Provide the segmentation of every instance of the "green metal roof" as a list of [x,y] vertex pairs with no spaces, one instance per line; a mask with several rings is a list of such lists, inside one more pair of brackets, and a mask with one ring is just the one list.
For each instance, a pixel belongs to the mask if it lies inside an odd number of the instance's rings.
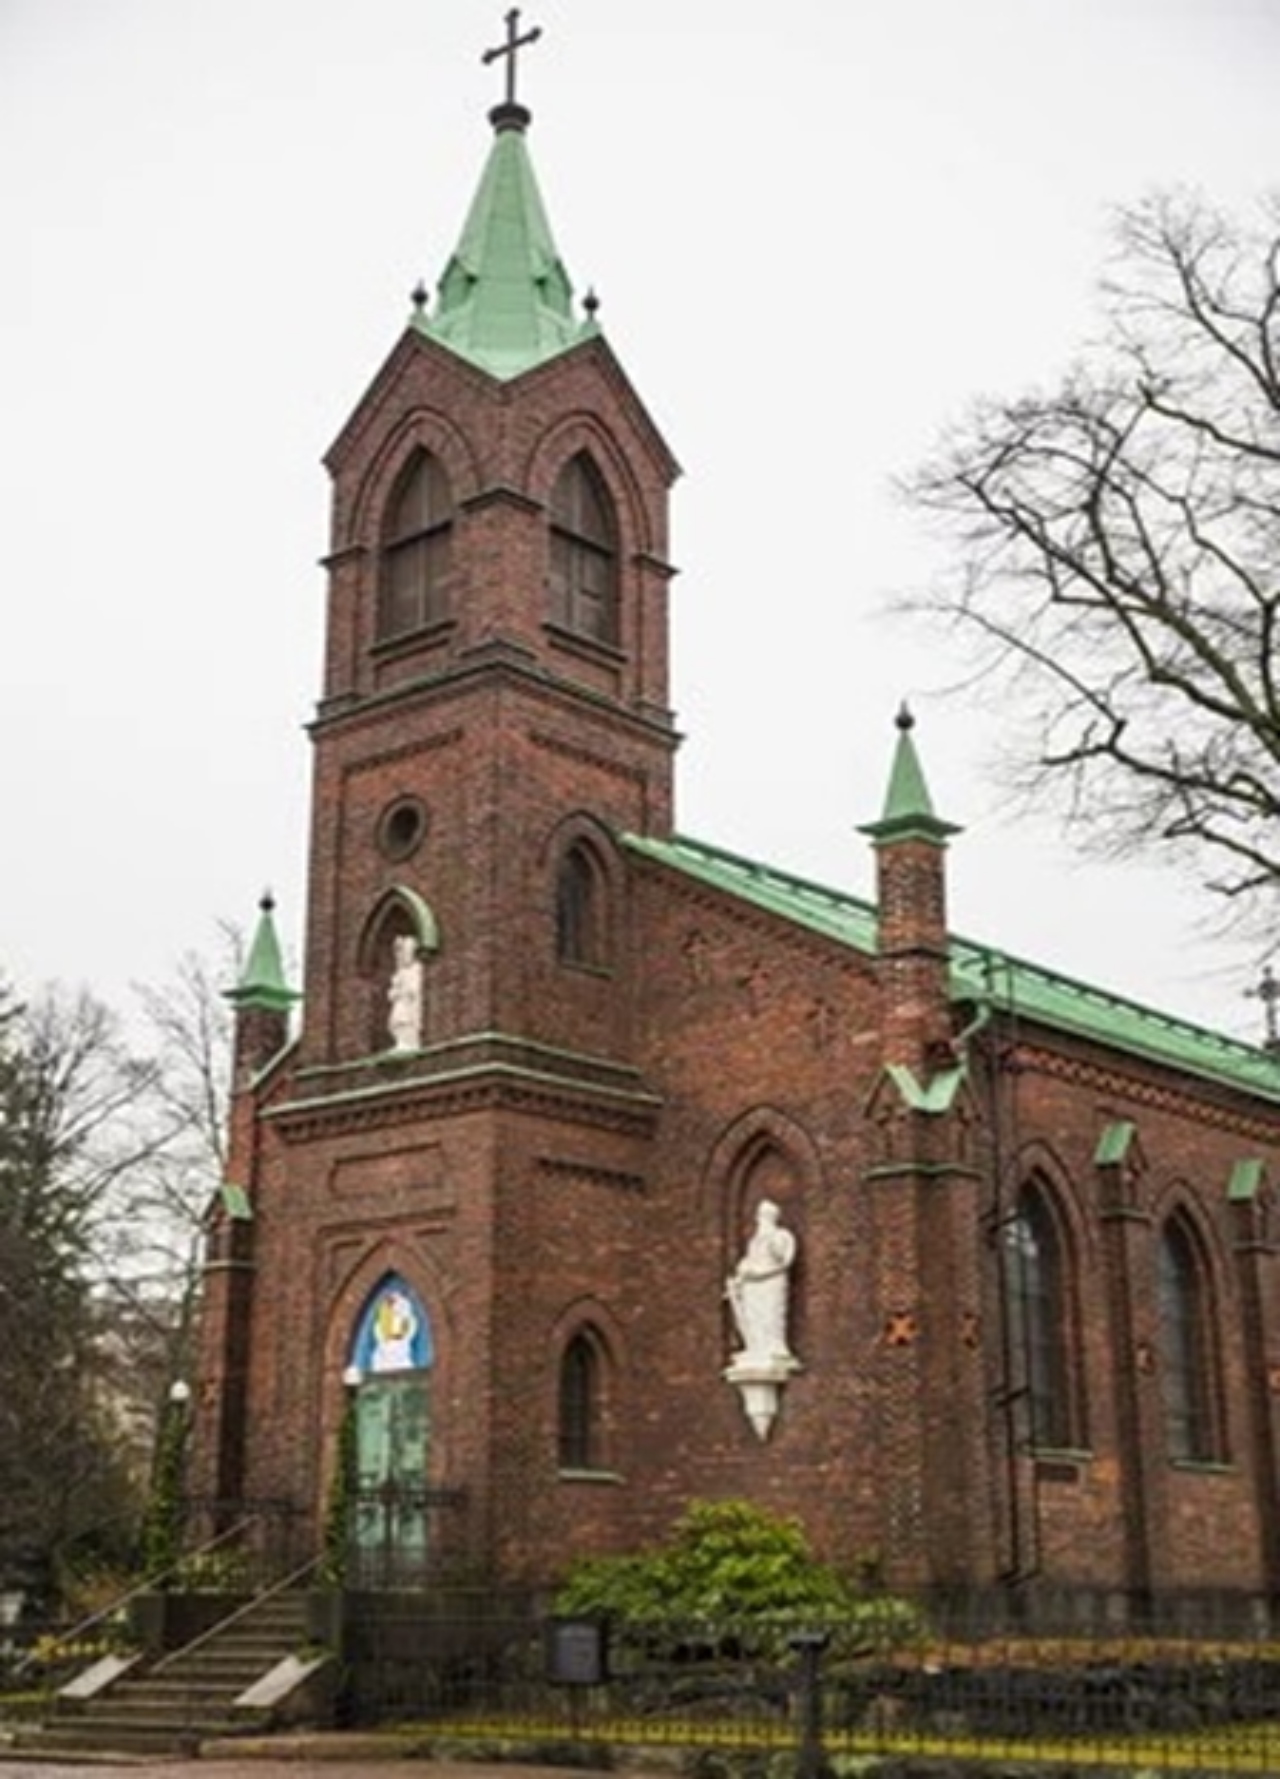
[[911,733],[915,721],[904,703],[897,716],[898,737],[883,812],[878,821],[862,825],[861,830],[879,843],[908,838],[920,838],[940,842],[960,831],[954,824],[944,821],[935,814],[923,769]]
[[886,1071],[904,1104],[910,1109],[933,1115],[945,1114],[950,1111],[966,1076],[966,1070],[963,1064],[942,1069],[926,1084],[922,1085],[911,1068],[904,1065],[888,1064]]
[[[1280,1060],[1263,1050],[1234,1040],[953,934],[951,938],[950,986],[953,999],[984,1003],[1005,1014],[1125,1052],[1280,1104]],[[874,905],[682,836],[664,840],[624,835],[624,844],[632,851],[870,957],[876,954],[877,915]]]
[[237,985],[225,993],[237,1008],[284,1012],[301,996],[286,983],[281,951],[273,917],[274,901],[269,893],[261,897],[258,925]]
[[529,114],[520,105],[499,106],[493,114],[496,134],[459,241],[440,282],[436,310],[415,312],[410,325],[501,380],[515,377],[600,331],[592,315],[576,317],[572,309],[572,284],[553,239],[523,135]]
[[221,1202],[228,1216],[234,1221],[253,1221],[252,1204],[243,1186],[225,1180],[220,1187]]
[[1265,1181],[1265,1164],[1261,1158],[1252,1157],[1239,1160],[1235,1163],[1228,1185],[1228,1199],[1233,1202],[1251,1202],[1256,1199]]
[[1118,1166],[1127,1158],[1136,1133],[1136,1125],[1128,1119],[1108,1123],[1101,1134],[1095,1149],[1094,1161],[1097,1166]]

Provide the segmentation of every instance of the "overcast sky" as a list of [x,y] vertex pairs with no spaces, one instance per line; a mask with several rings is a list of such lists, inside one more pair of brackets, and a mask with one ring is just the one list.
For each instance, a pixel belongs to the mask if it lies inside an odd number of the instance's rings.
[[[1054,382],[1091,329],[1109,211],[1159,184],[1192,183],[1221,204],[1244,208],[1274,179],[1280,26],[1277,0],[643,0],[544,0],[523,13],[545,33],[521,69],[535,163],[559,245],[580,291],[595,283],[606,331],[686,471],[675,500],[674,694],[683,731],[678,821],[686,832],[862,894],[871,887],[870,857],[855,825],[879,813],[899,697],[910,696],[936,804],[966,829],[950,852],[953,923],[972,936],[1245,1036],[1259,1031],[1243,957],[1196,924],[1205,903],[1163,868],[1081,865],[1050,824],[1009,823],[987,770],[998,715],[941,695],[959,665],[948,640],[909,629],[885,608],[937,565],[890,488],[974,396]],[[318,460],[402,329],[414,281],[439,277],[483,164],[499,77],[478,58],[502,33],[501,5],[441,0],[0,0],[0,156],[6,273],[0,280],[0,480],[4,509],[4,639],[0,651],[0,967],[25,986],[55,976],[124,1000],[130,982],[163,979],[183,949],[211,946],[218,918],[249,920],[262,885],[275,886],[286,940],[300,946],[310,746],[303,731],[317,693],[328,489]]]

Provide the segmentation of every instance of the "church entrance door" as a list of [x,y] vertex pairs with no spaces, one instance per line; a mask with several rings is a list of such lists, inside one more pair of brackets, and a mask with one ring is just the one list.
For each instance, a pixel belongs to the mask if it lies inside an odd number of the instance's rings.
[[425,1577],[427,1550],[429,1415],[427,1380],[422,1372],[392,1377],[373,1377],[360,1384],[356,1398],[356,1499],[353,1543],[359,1584],[373,1589],[420,1586]]

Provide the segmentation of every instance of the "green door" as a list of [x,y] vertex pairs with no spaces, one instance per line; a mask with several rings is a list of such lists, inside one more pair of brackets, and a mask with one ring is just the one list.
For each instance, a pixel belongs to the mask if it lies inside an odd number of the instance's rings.
[[354,1531],[356,1570],[362,1586],[387,1588],[415,1586],[424,1579],[427,1553],[427,1480],[429,1425],[427,1373],[418,1372],[383,1378],[373,1376],[358,1386],[356,1401],[356,1509]]

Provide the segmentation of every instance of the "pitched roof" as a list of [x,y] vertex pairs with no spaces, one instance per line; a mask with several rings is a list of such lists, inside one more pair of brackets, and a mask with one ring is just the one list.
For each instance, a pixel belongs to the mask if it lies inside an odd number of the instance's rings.
[[523,134],[529,115],[521,106],[500,106],[492,114],[496,133],[458,244],[442,275],[435,311],[415,313],[410,325],[501,380],[515,377],[600,331],[591,313],[579,318],[572,309],[573,286],[553,238]]
[[[950,991],[955,1000],[984,1002],[996,1010],[1280,1104],[1280,1061],[1267,1051],[1224,1036],[960,936],[951,935]],[[622,840],[629,850],[872,958],[876,952],[877,913],[873,904],[682,836],[665,840],[627,835]]]
[[223,993],[238,1008],[284,1012],[301,997],[286,981],[280,945],[273,918],[274,900],[268,891],[260,900],[258,921],[254,936],[237,984]]
[[912,737],[914,720],[905,702],[895,718],[898,735],[883,811],[879,820],[862,825],[861,830],[879,843],[915,838],[941,843],[960,830],[954,824],[940,818],[935,812],[922,765]]

